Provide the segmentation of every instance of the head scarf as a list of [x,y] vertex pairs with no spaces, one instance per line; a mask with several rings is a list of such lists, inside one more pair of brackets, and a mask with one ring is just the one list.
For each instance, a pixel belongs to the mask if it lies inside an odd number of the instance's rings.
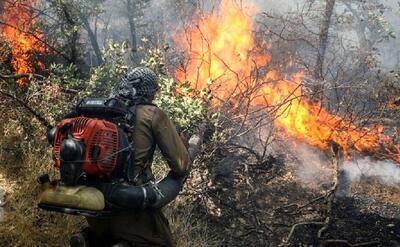
[[116,94],[119,96],[130,99],[140,96],[145,97],[153,97],[159,88],[158,82],[158,78],[154,71],[146,67],[136,67],[128,72],[122,79],[120,85]]

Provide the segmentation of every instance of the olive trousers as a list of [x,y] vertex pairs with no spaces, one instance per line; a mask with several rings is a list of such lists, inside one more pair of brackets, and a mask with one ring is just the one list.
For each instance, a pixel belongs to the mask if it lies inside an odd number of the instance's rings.
[[87,217],[87,221],[90,229],[99,239],[103,238],[112,239],[116,241],[126,241],[132,246],[164,246],[171,247],[175,246],[168,220],[159,209],[147,209],[145,210],[139,210],[123,211],[116,214],[116,215],[109,218],[91,218]]

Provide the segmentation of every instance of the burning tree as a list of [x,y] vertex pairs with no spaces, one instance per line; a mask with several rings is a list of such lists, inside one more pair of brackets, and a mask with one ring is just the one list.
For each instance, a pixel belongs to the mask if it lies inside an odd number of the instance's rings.
[[288,135],[322,149],[326,149],[331,141],[335,142],[343,149],[348,157],[352,148],[361,154],[369,154],[379,159],[391,159],[400,163],[400,145],[393,143],[392,139],[383,134],[383,126],[375,126],[368,128],[359,128],[351,121],[330,113],[326,110],[321,102],[314,103],[305,97],[303,80],[305,75],[296,64],[292,64],[293,70],[299,70],[298,72],[289,74],[270,67],[268,64],[270,57],[267,49],[272,49],[270,43],[261,48],[256,46],[252,33],[253,29],[251,15],[231,1],[222,1],[220,6],[221,10],[201,19],[195,24],[177,34],[175,40],[183,49],[188,59],[182,62],[183,66],[176,71],[176,76],[181,83],[188,81],[194,90],[199,91],[209,89],[214,99],[213,105],[223,108],[227,104],[243,110],[243,105],[250,107],[260,106],[265,107],[265,111],[272,114],[278,127],[282,128]]

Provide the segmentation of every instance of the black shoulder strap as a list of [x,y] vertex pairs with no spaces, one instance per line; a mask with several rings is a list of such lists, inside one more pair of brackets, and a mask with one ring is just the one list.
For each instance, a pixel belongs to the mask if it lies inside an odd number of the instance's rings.
[[136,114],[137,105],[134,105],[128,108],[128,112],[126,116],[127,123],[131,126],[133,126],[135,122]]

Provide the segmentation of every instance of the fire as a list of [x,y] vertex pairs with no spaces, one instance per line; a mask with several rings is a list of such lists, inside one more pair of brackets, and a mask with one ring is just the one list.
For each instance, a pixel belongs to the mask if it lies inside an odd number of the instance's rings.
[[300,83],[301,79],[301,75],[296,75],[292,81],[286,80],[281,80],[274,85],[263,88],[262,93],[266,104],[278,106],[276,114],[276,124],[283,129],[291,136],[297,139],[305,141],[314,146],[324,149],[328,148],[329,143],[332,141],[341,146],[347,157],[350,157],[350,151],[354,150],[361,154],[365,154],[370,155],[377,159],[390,159],[400,163],[400,145],[393,144],[393,140],[389,137],[383,134],[384,127],[381,125],[377,125],[372,128],[359,128],[355,124],[340,117],[332,114],[322,107],[320,103],[314,103],[306,100],[303,96],[303,89]]
[[[176,76],[179,81],[189,81],[194,89],[201,89],[209,87],[213,93],[215,97],[223,101],[244,91],[251,82],[251,72],[256,68],[266,64],[269,60],[269,56],[261,53],[255,54],[249,52],[255,49],[255,44],[252,34],[252,21],[240,8],[229,0],[222,0],[220,5],[225,7],[219,12],[215,12],[203,19],[199,20],[198,25],[194,25],[176,35],[174,40],[179,46],[183,48],[190,57],[183,69],[176,71]],[[255,7],[249,6],[248,8],[249,12],[253,12]]]
[[276,108],[275,115],[275,123],[293,138],[304,141],[311,145],[324,149],[328,148],[330,142],[334,142],[341,146],[348,158],[352,149],[362,155],[370,155],[377,159],[390,159],[400,163],[400,144],[394,144],[391,138],[383,134],[383,126],[376,126],[368,128],[361,128],[339,116],[332,114],[319,103],[308,101],[303,95],[303,87],[301,82],[304,75],[300,73],[290,76],[282,77],[278,71],[269,71],[262,79],[253,77],[254,71],[267,65],[270,59],[267,51],[262,51],[256,46],[252,32],[252,20],[250,16],[256,8],[247,6],[250,14],[246,14],[243,9],[231,0],[221,0],[219,11],[213,12],[175,35],[174,41],[184,52],[187,57],[186,63],[176,71],[175,75],[179,82],[189,81],[193,89],[201,90],[208,87],[214,96],[221,102],[233,99],[250,88],[253,96],[252,106],[264,105]]
[[[14,72],[18,74],[30,73],[34,73],[37,68],[43,69],[44,65],[40,62],[33,61],[32,55],[43,53],[45,49],[43,45],[37,41],[35,37],[42,38],[43,34],[38,31],[33,31],[36,24],[35,17],[31,7],[35,5],[37,1],[27,0],[14,0],[16,1],[7,0],[2,3],[3,11],[1,15],[1,32],[4,37],[11,47],[12,57],[12,61],[11,61]],[[27,81],[23,79],[20,79],[16,82],[21,86]]]

